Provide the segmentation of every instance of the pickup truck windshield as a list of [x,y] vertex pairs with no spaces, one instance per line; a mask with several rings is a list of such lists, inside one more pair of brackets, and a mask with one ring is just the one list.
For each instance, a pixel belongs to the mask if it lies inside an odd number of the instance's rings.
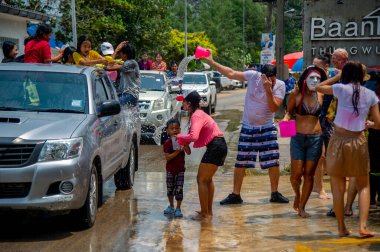
[[147,74],[143,73],[145,74],[141,74],[141,86],[140,90],[147,91],[164,91],[165,89],[164,77],[162,75],[158,74]]
[[14,111],[21,110],[45,112],[72,113],[85,113],[88,102],[87,87],[87,81],[85,75],[81,74],[32,71],[0,71],[0,110],[5,110]]
[[207,84],[207,83],[205,75],[185,75],[183,79],[183,84]]

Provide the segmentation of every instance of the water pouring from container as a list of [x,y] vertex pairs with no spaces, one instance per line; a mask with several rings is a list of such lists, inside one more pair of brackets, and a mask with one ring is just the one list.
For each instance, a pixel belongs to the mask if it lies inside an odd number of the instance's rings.
[[194,57],[195,55],[195,58],[199,59],[209,57],[210,55],[210,51],[200,46],[197,46],[195,52]]

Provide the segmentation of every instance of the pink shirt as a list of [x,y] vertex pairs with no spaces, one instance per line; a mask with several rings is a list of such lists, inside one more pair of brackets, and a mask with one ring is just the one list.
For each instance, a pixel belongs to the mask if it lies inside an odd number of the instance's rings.
[[204,147],[214,139],[214,137],[223,136],[223,134],[214,120],[208,115],[200,109],[197,109],[192,115],[190,120],[191,124],[189,134],[181,134],[177,135],[177,140],[180,145],[184,145],[194,141],[194,148]]

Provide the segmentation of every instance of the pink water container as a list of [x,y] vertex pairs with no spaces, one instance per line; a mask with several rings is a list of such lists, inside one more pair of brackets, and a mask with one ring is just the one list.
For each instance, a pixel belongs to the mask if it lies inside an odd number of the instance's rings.
[[107,74],[111,80],[115,82],[117,78],[117,71],[106,71]]
[[292,120],[288,121],[283,121],[279,122],[280,136],[284,138],[289,137],[295,136],[296,134],[296,125],[295,120]]
[[198,59],[208,57],[210,55],[210,51],[200,46],[197,46],[195,52],[195,57]]

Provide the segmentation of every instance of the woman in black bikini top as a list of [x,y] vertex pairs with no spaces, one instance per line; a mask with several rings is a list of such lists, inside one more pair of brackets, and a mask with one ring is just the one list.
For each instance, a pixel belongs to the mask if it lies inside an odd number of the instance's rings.
[[[298,90],[293,90],[289,96],[287,112],[284,117],[283,121],[288,121],[293,118],[294,111],[296,114],[296,136],[292,137],[290,145],[291,161],[291,175],[290,179],[295,195],[293,207],[300,217],[306,218],[311,216],[305,210],[305,206],[311,193],[313,186],[315,170],[322,152],[322,132],[319,120],[319,116],[321,112],[321,106],[323,99],[323,95],[315,91],[315,86],[322,81],[326,80],[326,73],[321,69],[312,65],[306,69],[302,74],[298,82]],[[302,176],[304,180],[301,193],[301,186]]]

